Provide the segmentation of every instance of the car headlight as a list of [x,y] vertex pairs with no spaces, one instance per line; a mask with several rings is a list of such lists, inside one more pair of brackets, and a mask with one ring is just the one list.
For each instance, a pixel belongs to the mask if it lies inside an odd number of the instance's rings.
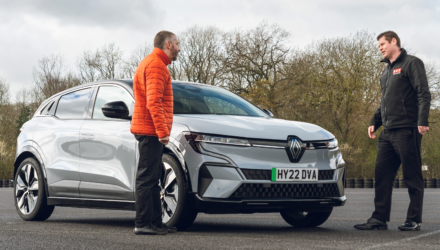
[[221,136],[213,135],[209,135],[190,133],[185,133],[185,138],[186,138],[188,142],[195,151],[200,153],[200,149],[198,143],[203,142],[207,143],[222,144],[228,145],[243,146],[252,146],[248,140],[239,138]]
[[338,143],[337,139],[333,139],[333,140],[326,142],[326,145],[328,149],[333,149],[338,147]]
[[195,141],[211,143],[225,144],[243,146],[251,146],[251,145],[248,140],[244,139],[235,138],[227,137],[216,136],[210,135],[198,135],[195,139]]

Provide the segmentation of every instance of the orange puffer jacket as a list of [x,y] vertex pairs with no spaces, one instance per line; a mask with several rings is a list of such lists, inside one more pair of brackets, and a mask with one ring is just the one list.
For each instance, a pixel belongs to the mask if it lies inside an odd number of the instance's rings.
[[160,138],[170,135],[173,119],[173,93],[170,74],[167,68],[171,61],[167,55],[159,48],[155,48],[152,53],[145,57],[140,63],[135,72],[133,84],[133,91],[135,99],[135,104],[131,126],[131,133],[138,135],[156,136]]

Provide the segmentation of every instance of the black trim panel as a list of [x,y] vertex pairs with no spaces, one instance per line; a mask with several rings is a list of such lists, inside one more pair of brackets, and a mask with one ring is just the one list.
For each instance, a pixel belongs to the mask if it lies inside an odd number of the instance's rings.
[[198,190],[198,194],[202,196],[206,191],[213,180],[213,178],[206,166],[207,165],[202,165],[204,166],[201,166],[199,171]]
[[252,139],[247,140],[253,145],[255,144],[258,145],[270,146],[279,147],[286,147],[288,142],[287,140],[270,140]]
[[287,210],[310,211],[331,211],[332,207],[344,206],[346,199],[345,197],[341,197],[318,199],[258,199],[230,200],[205,198],[195,195],[194,197],[195,207],[197,211],[209,214],[247,213],[260,213],[279,212]]
[[50,205],[60,206],[75,207],[92,208],[109,209],[126,210],[135,211],[135,201],[128,201],[120,200],[122,201],[114,200],[107,200],[89,199],[67,198],[62,198],[48,197],[47,200],[47,204]]

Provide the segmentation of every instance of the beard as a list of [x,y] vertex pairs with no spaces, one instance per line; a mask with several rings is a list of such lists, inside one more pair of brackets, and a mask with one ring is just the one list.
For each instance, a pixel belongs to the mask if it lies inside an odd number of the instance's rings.
[[178,52],[179,53],[177,49],[176,49],[174,45],[173,45],[171,49],[171,61],[176,61],[178,56]]

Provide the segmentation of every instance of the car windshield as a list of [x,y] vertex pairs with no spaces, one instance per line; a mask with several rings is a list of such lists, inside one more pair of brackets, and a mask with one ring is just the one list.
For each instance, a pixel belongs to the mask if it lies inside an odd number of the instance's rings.
[[174,114],[203,114],[226,115],[244,116],[267,117],[267,115],[261,110],[249,102],[242,98],[224,89],[209,86],[184,84],[173,83],[174,109]]

